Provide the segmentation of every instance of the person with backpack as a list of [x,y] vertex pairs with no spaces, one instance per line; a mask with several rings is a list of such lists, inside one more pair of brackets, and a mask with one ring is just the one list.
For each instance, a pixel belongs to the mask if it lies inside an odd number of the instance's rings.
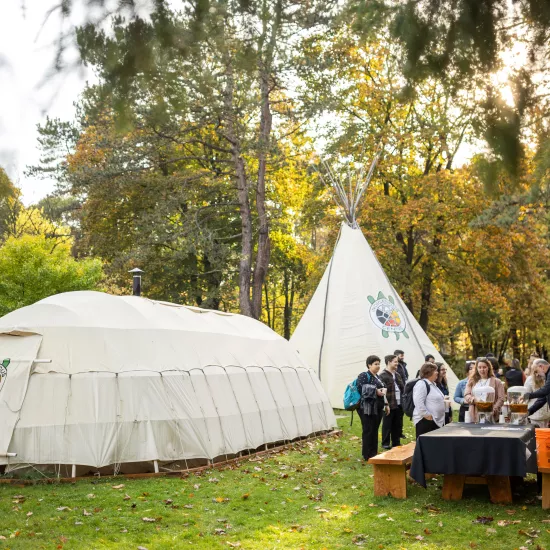
[[388,355],[385,357],[386,369],[380,374],[380,378],[387,388],[387,400],[390,407],[390,413],[384,417],[382,425],[382,447],[387,450],[393,447],[400,446],[400,440],[403,428],[403,410],[401,404],[401,399],[406,385],[398,371],[398,357],[395,355]]
[[364,461],[378,454],[378,433],[380,424],[384,413],[389,414],[389,408],[385,397],[386,389],[384,384],[377,375],[380,369],[380,358],[374,355],[370,355],[366,360],[367,370],[357,376],[357,387],[360,389],[362,397],[359,407],[357,411],[361,420],[362,426],[362,454]]
[[436,382],[439,375],[437,366],[432,363],[425,363],[420,370],[420,377],[414,385],[413,392],[413,397],[414,409],[412,419],[415,426],[417,439],[421,435],[435,430],[445,425],[445,412],[446,408],[444,395],[438,387]]

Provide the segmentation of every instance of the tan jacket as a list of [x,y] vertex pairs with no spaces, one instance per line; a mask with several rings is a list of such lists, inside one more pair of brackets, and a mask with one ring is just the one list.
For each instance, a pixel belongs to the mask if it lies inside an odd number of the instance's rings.
[[[494,376],[489,379],[489,384],[495,391],[495,402],[493,408],[493,415],[495,419],[498,419],[503,404],[505,400],[505,392],[503,383]],[[470,405],[469,410],[472,423],[473,422],[477,422],[477,411],[474,402],[474,397],[472,393],[474,383],[471,378],[467,383],[464,395],[464,402]]]

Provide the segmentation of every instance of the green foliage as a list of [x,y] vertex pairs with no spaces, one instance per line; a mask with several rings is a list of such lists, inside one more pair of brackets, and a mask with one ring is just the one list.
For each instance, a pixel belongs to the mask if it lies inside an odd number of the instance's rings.
[[101,262],[97,259],[74,260],[70,252],[70,242],[65,242],[42,235],[24,235],[18,238],[10,237],[0,249],[0,271],[2,275],[0,282],[0,316],[18,308],[29,305],[45,297],[62,292],[97,289],[102,276]]

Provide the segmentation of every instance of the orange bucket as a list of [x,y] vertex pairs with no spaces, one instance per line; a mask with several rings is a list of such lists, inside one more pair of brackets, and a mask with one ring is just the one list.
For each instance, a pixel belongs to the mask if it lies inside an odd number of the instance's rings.
[[550,429],[541,429],[537,428],[535,431],[536,436],[537,454],[537,462],[539,468],[550,468]]

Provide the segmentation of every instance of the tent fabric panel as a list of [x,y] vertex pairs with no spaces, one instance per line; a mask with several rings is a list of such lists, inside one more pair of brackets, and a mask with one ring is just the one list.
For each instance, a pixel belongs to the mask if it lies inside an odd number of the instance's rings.
[[0,453],[4,454],[8,451],[15,427],[20,417],[20,411],[23,405],[29,382],[32,366],[42,342],[42,336],[37,334],[25,336],[0,335],[0,363],[5,359],[11,359],[5,370],[5,374],[0,378]]

